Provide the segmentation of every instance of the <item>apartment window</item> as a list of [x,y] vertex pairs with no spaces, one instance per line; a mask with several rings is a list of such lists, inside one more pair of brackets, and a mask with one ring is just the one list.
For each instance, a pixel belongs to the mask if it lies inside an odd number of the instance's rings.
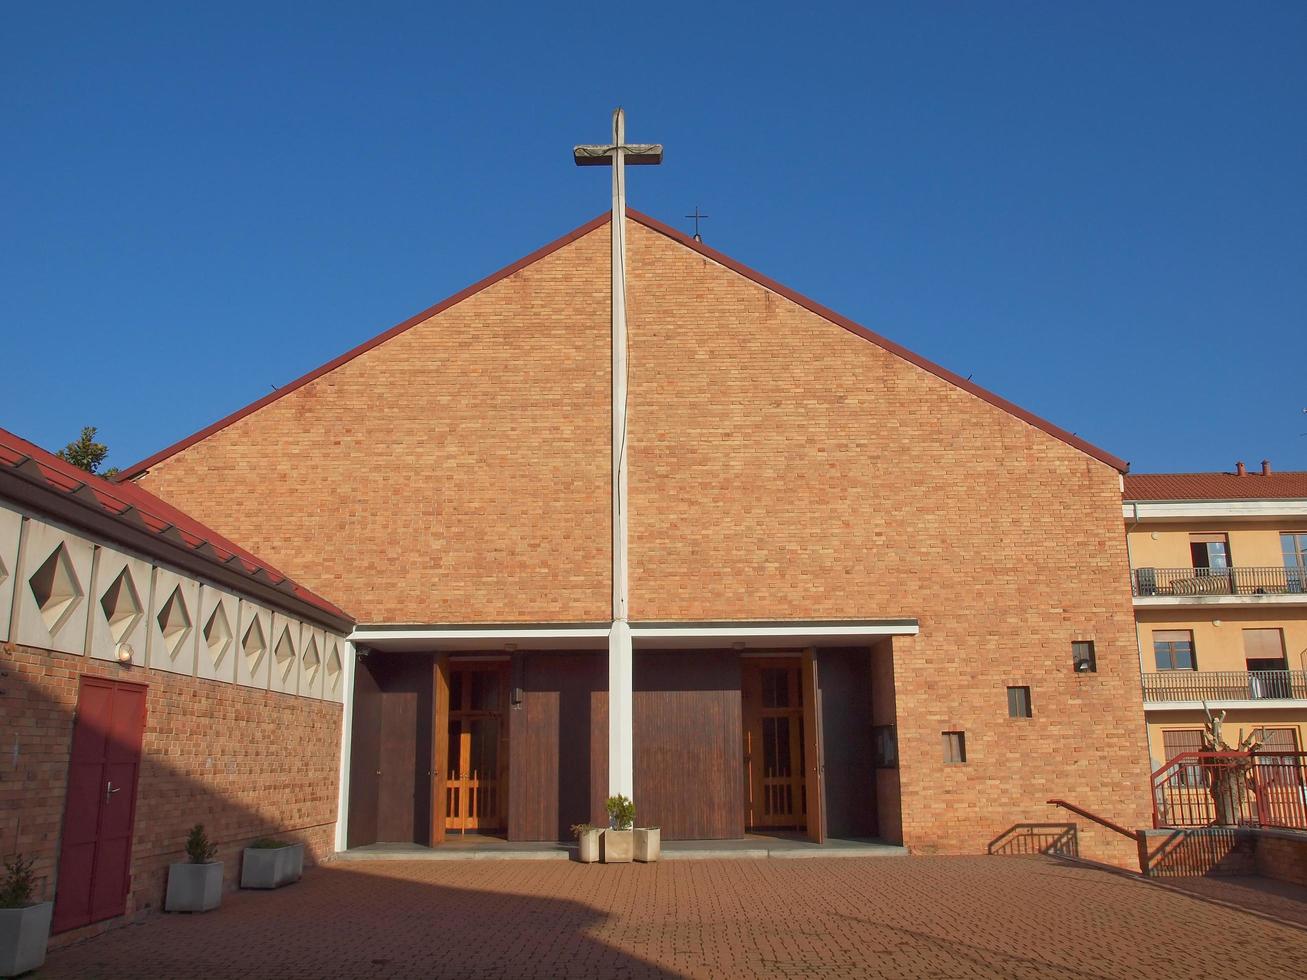
[[1288,588],[1290,592],[1299,593],[1307,592],[1307,532],[1287,532],[1280,535]]
[[1242,630],[1246,662],[1246,669],[1250,671],[1278,671],[1287,669],[1282,630],[1278,628],[1252,628]]
[[1195,570],[1209,569],[1216,570],[1224,570],[1229,568],[1229,548],[1227,534],[1190,534],[1190,545],[1192,564]]
[[964,764],[966,760],[965,733],[961,731],[942,731],[944,763],[949,764]]
[[1094,641],[1073,641],[1072,648],[1074,669],[1078,673],[1096,672],[1096,661]]
[[1307,773],[1305,769],[1305,761],[1296,754],[1299,749],[1296,729],[1288,727],[1270,728],[1263,727],[1253,731],[1261,743],[1257,760],[1259,781],[1280,786],[1302,786],[1307,783]]
[[[1163,731],[1163,745],[1164,761],[1168,762],[1185,752],[1200,752],[1204,750],[1202,738],[1202,729],[1182,729]],[[1179,785],[1200,787],[1205,785],[1201,765],[1184,765],[1178,778]]]
[[1027,686],[1007,686],[1008,709],[1010,718],[1032,718],[1030,688]]
[[1175,670],[1197,670],[1192,631],[1187,630],[1153,631],[1153,641],[1156,669],[1160,671]]

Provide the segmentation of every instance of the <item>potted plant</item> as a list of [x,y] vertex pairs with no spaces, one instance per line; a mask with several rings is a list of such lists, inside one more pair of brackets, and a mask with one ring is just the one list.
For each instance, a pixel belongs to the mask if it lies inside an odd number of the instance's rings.
[[632,801],[623,795],[609,797],[606,801],[606,808],[610,818],[610,829],[603,834],[603,863],[630,863],[633,857],[633,825],[635,814],[635,807]]
[[599,859],[600,838],[603,832],[600,828],[587,823],[572,825],[571,832],[578,841],[578,860],[582,863],[596,863]]
[[634,832],[634,860],[645,863],[656,862],[660,856],[660,827],[636,828]]
[[217,845],[209,841],[202,824],[196,824],[191,828],[186,842],[187,862],[172,863],[169,867],[164,909],[169,912],[204,912],[220,905],[223,881],[223,863],[212,860],[217,852]]
[[53,902],[33,902],[35,879],[32,872],[33,860],[24,860],[20,854],[4,864],[5,874],[0,884],[0,976],[11,977],[39,968],[44,963],[50,927]]
[[263,837],[254,841],[243,850],[240,888],[270,889],[298,881],[302,877],[304,845]]

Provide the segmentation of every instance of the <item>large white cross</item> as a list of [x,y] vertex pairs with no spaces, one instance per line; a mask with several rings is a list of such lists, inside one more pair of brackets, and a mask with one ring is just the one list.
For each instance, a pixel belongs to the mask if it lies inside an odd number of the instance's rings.
[[625,261],[625,164],[661,164],[663,149],[659,144],[625,144],[624,112],[620,107],[613,111],[613,140],[609,145],[584,145],[573,147],[574,160],[578,166],[608,165],[612,167],[611,272],[612,421],[612,623],[609,640],[609,794],[633,797],[632,644],[628,616],[627,399],[627,345]]

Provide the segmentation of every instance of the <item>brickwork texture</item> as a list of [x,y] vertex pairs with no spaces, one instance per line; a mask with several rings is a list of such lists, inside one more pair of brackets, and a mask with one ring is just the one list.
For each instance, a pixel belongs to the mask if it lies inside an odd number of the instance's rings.
[[[185,859],[184,848],[188,828],[199,821],[219,848],[227,888],[236,887],[242,848],[254,838],[269,835],[306,844],[306,861],[324,861],[334,849],[341,705],[109,663],[7,643],[0,647],[0,704],[5,722],[0,760],[0,853],[34,857],[42,897],[53,900],[79,679],[82,673],[149,686],[137,801],[127,914],[161,908],[168,864]],[[55,938],[63,943],[105,928],[94,925]]]

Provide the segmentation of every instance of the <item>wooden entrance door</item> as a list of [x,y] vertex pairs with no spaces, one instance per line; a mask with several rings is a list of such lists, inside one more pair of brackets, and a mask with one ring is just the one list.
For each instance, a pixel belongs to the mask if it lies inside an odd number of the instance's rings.
[[803,672],[799,658],[743,658],[742,665],[744,736],[744,757],[746,773],[746,826],[750,829],[806,829],[807,803],[804,726]]
[[502,662],[461,664],[453,660],[449,664],[447,742],[444,785],[445,807],[445,830],[463,833],[498,831],[505,826],[507,773],[506,708],[508,688],[508,665]]
[[146,717],[146,690],[145,686],[82,676],[74,725],[52,930],[61,931],[124,914],[130,885],[130,863],[142,739]]

